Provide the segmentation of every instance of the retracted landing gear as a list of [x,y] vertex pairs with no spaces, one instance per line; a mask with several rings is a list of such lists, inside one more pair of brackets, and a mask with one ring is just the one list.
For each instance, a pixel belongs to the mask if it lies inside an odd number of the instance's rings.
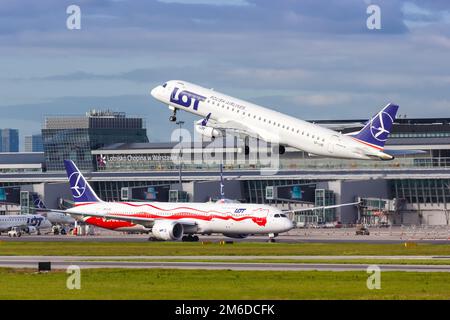
[[198,236],[194,236],[189,234],[190,235],[184,236],[182,237],[182,241],[185,242],[197,242],[199,241],[199,237]]

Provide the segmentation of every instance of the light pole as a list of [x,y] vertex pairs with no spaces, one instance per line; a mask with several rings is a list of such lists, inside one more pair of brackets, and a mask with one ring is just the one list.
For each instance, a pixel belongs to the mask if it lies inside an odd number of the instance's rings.
[[176,124],[179,125],[179,145],[180,149],[179,154],[179,187],[181,192],[182,190],[182,165],[181,160],[182,154],[181,137],[181,132],[182,126],[184,123],[184,121],[177,121]]

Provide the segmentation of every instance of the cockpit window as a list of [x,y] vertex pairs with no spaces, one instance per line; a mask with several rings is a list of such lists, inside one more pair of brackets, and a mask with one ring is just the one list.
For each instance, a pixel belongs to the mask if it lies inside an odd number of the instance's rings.
[[281,217],[286,218],[287,218],[287,215],[285,214],[280,214]]
[[280,214],[275,214],[274,217],[276,218],[280,218]]
[[166,88],[167,84],[168,83],[165,83],[161,86],[164,88]]

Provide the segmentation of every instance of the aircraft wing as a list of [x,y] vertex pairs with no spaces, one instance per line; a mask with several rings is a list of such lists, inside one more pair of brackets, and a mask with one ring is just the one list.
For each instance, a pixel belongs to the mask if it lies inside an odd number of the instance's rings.
[[258,129],[258,128],[250,126],[231,120],[218,121],[212,120],[208,120],[208,126],[221,131],[225,133],[232,134],[243,138],[248,136],[257,139],[261,139],[270,142],[274,142],[278,141],[276,136],[264,131]]
[[[130,222],[130,223],[142,225],[146,227],[152,227],[155,221],[160,219],[132,216],[128,215],[112,214],[90,213],[82,212],[70,211],[49,209],[48,211],[68,214],[74,217],[96,217],[101,218],[107,220],[117,220]],[[197,226],[196,222],[188,219],[181,219],[176,221],[185,226]]]
[[[342,131],[346,129],[360,128],[364,127],[365,123],[363,122],[342,123],[341,123],[320,123],[310,122],[319,126],[336,131]],[[352,134],[355,133],[355,132],[352,132]],[[356,131],[356,132],[360,132],[358,131],[360,130]]]
[[347,206],[357,205],[361,203],[359,202],[354,202],[350,203],[347,203],[334,205],[322,206],[313,207],[290,210],[287,210],[287,212],[303,212],[307,211],[325,209],[329,209]]

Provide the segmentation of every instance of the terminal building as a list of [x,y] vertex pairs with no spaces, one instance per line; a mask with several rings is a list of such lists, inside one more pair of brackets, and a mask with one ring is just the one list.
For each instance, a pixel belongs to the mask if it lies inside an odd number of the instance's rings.
[[[29,201],[31,192],[40,193],[48,207],[66,208],[71,205],[70,192],[63,166],[63,159],[73,159],[100,197],[107,201],[207,201],[219,199],[219,165],[224,164],[225,189],[226,197],[243,202],[270,204],[292,212],[295,221],[307,223],[320,223],[340,221],[344,224],[365,223],[374,225],[382,223],[401,225],[450,225],[450,118],[426,119],[397,119],[385,149],[410,150],[412,154],[401,156],[391,161],[343,160],[317,157],[292,148],[286,148],[285,154],[274,153],[272,147],[258,142],[247,152],[241,142],[216,139],[215,141],[152,143],[148,141],[144,120],[138,117],[128,117],[123,113],[92,111],[81,117],[52,117],[45,120],[42,131],[44,153],[22,154],[0,154],[0,202],[9,203],[1,191],[10,188],[20,189],[19,204],[22,212],[32,211]],[[359,130],[367,120],[322,120],[313,122],[344,132]],[[359,201],[360,205],[331,209],[296,212],[294,209],[345,203]],[[0,206],[0,213],[7,211]]]

